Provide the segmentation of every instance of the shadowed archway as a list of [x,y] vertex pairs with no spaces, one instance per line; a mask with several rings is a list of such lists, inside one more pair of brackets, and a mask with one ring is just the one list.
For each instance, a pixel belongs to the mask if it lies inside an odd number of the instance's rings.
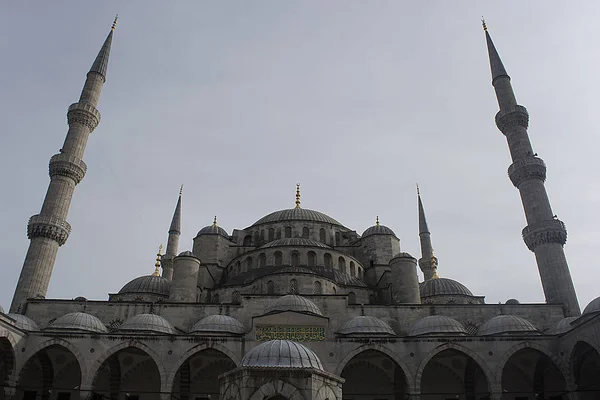
[[8,387],[10,383],[9,381],[10,377],[14,371],[15,365],[15,356],[13,348],[11,343],[5,336],[0,339],[0,385],[2,386],[0,389],[0,400],[5,400],[5,394],[3,388]]
[[595,400],[600,398],[600,355],[597,350],[587,343],[581,341],[576,343],[571,358],[571,368],[577,392],[579,396],[579,400]]

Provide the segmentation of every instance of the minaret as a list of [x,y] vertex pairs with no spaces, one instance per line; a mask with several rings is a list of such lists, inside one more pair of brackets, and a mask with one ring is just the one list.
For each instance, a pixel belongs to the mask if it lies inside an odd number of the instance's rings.
[[50,183],[40,213],[31,217],[28,223],[27,232],[30,243],[14,295],[10,310],[13,313],[22,313],[27,299],[45,297],[58,250],[66,242],[71,230],[71,226],[66,219],[75,187],[84,177],[87,165],[82,161],[89,135],[97,126],[100,120],[100,114],[96,108],[103,85],[106,79],[106,74],[113,33],[116,26],[117,17],[113,25],[88,74],[79,101],[69,106],[67,116],[69,128],[63,145],[58,154],[51,157],[49,165]]
[[518,105],[507,73],[490,36],[484,21],[482,21],[487,43],[492,76],[492,84],[495,90],[500,110],[495,117],[497,127],[506,137],[513,162],[508,169],[508,175],[513,184],[519,191],[528,225],[522,231],[523,240],[529,249],[534,252],[547,303],[564,305],[568,316],[580,316],[580,309],[563,248],[567,237],[567,232],[564,223],[554,215],[545,189],[546,169],[545,162],[534,154],[527,130],[529,115],[525,107]]
[[437,260],[434,255],[431,241],[431,237],[427,223],[423,206],[418,185],[417,186],[418,203],[419,225],[419,234],[421,249],[421,259],[417,262],[424,275],[424,280],[428,280],[436,276],[437,264]]
[[166,251],[162,259],[162,276],[168,280],[172,280],[173,270],[173,259],[178,255],[178,245],[181,232],[181,207],[183,184],[180,189],[179,196],[169,230]]

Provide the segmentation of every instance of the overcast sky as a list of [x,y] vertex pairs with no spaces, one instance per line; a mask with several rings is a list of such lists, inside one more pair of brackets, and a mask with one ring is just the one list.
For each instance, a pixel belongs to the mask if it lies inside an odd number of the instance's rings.
[[48,184],[47,164],[65,140],[67,105],[77,101],[85,76],[110,28],[115,13],[119,14],[106,81],[99,106],[103,119],[89,141],[85,157],[89,172],[76,190],[67,221],[74,227],[68,243],[60,249],[47,297],[103,299],[137,276],[151,274],[158,245],[165,242],[180,185],[185,183],[180,251],[190,249],[194,235],[216,215],[225,230],[243,229],[270,212],[294,206],[295,183],[302,183],[302,207],[324,212],[360,234],[375,222],[376,215],[400,237],[402,250],[419,257],[415,182],[419,182],[441,276],[457,279],[492,304],[514,297],[525,303],[545,301],[534,257],[520,239],[525,220],[518,192],[509,181],[506,171],[511,162],[505,139],[493,122],[498,108],[491,83],[481,16],[485,16],[492,36],[512,80],[519,103],[527,107],[531,116],[529,133],[535,150],[548,164],[547,190],[555,213],[567,224],[569,234],[566,252],[581,307],[600,294],[598,269],[600,189],[598,175],[600,56],[598,50],[600,2],[519,1],[507,2],[457,1],[415,2],[385,1],[238,1],[200,2],[114,1],[90,2],[1,2],[0,17],[2,155],[2,278],[0,282],[0,304],[8,309],[28,245],[25,226],[29,217],[39,212]]

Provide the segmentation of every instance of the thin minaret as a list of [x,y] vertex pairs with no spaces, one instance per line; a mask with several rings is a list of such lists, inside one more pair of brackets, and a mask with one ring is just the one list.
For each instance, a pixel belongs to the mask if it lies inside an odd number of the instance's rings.
[[497,127],[506,137],[513,162],[508,169],[508,175],[513,184],[519,191],[528,225],[522,231],[523,240],[527,246],[535,255],[542,284],[547,303],[564,305],[566,316],[580,316],[580,310],[563,247],[567,238],[567,232],[564,223],[558,219],[552,210],[544,184],[546,177],[546,165],[534,152],[527,132],[529,115],[525,107],[518,104],[507,73],[489,34],[485,21],[482,21],[486,38],[492,77],[492,82],[500,109],[495,118]]
[[417,262],[424,275],[424,280],[428,280],[433,278],[436,276],[437,264],[437,260],[434,255],[431,240],[430,232],[428,227],[422,202],[419,188],[417,184],[418,207],[419,225],[419,234],[421,249],[421,259]]
[[178,200],[176,206],[169,230],[166,251],[164,256],[162,259],[162,276],[168,280],[172,280],[173,270],[173,259],[178,255],[178,245],[181,232],[181,207],[183,184],[180,189]]
[[45,298],[59,246],[65,244],[72,228],[66,220],[75,187],[83,179],[87,166],[82,160],[89,136],[99,123],[101,114],[96,109],[102,88],[106,80],[106,74],[113,34],[116,26],[116,19],[87,76],[79,101],[69,106],[67,116],[69,128],[63,145],[58,154],[51,157],[49,164],[50,183],[40,213],[31,217],[28,223],[27,232],[30,243],[14,295],[10,310],[13,313],[22,313],[28,298]]

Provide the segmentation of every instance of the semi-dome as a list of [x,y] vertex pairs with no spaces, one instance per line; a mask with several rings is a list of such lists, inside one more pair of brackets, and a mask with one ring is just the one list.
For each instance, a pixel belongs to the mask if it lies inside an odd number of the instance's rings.
[[464,285],[454,280],[447,278],[433,278],[420,283],[420,296],[424,297],[440,295],[456,295],[473,296],[472,292]]
[[164,296],[168,296],[170,291],[171,281],[161,276],[150,275],[146,276],[142,276],[134,279],[126,284],[117,294],[126,294],[149,293]]
[[255,226],[264,224],[288,221],[302,221],[319,222],[333,225],[342,226],[339,222],[323,213],[317,211],[301,208],[294,208],[290,209],[280,210],[269,214],[261,218],[251,226]]
[[284,246],[299,247],[314,247],[330,249],[330,247],[323,243],[314,240],[302,238],[286,238],[282,239],[278,239],[268,243],[262,246],[261,248],[284,247]]
[[361,335],[365,334],[374,335],[395,335],[395,333],[388,323],[378,318],[370,316],[357,316],[344,323],[339,330],[338,333],[344,335],[354,335],[352,334]]
[[107,333],[107,327],[95,316],[82,312],[72,312],[74,313],[69,313],[60,317],[50,324],[45,330],[70,330],[100,333]]
[[294,369],[313,368],[323,370],[323,366],[317,355],[313,351],[301,344],[293,341],[285,340],[272,340],[261,344],[250,350],[243,358],[241,362],[241,367],[258,368],[277,368]]
[[226,230],[221,227],[217,225],[214,224],[209,226],[204,227],[198,232],[197,236],[206,235],[219,235],[229,239],[229,235]]
[[162,317],[154,314],[139,314],[132,317],[126,321],[119,327],[119,331],[127,331],[146,332],[166,334],[175,334],[177,333],[172,324]]
[[558,321],[554,328],[549,332],[552,334],[557,334],[555,335],[561,334],[567,332],[573,328],[574,327],[570,324],[577,319],[579,318],[577,317],[567,317]]
[[467,333],[462,324],[454,319],[449,317],[438,315],[434,315],[425,317],[417,321],[410,330],[409,336],[415,336],[435,334],[466,335]]
[[235,318],[225,315],[211,315],[202,319],[195,324],[190,331],[190,333],[220,333],[243,334],[247,331],[246,330],[243,324]]
[[37,323],[28,317],[24,315],[12,313],[5,314],[15,321],[15,326],[23,330],[28,331],[38,331],[39,327]]
[[498,315],[485,322],[479,329],[479,335],[509,334],[510,333],[538,333],[537,328],[526,319],[512,315]]
[[595,313],[600,311],[600,297],[597,297],[588,304],[585,308],[583,312],[583,314]]
[[377,224],[368,228],[363,232],[362,237],[363,238],[374,235],[388,235],[396,237],[395,232],[394,234],[393,230],[386,226],[378,224],[377,222]]
[[278,298],[267,308],[266,313],[277,312],[292,311],[297,312],[314,314],[322,316],[322,313],[318,306],[308,299],[304,297],[297,295],[290,294]]

